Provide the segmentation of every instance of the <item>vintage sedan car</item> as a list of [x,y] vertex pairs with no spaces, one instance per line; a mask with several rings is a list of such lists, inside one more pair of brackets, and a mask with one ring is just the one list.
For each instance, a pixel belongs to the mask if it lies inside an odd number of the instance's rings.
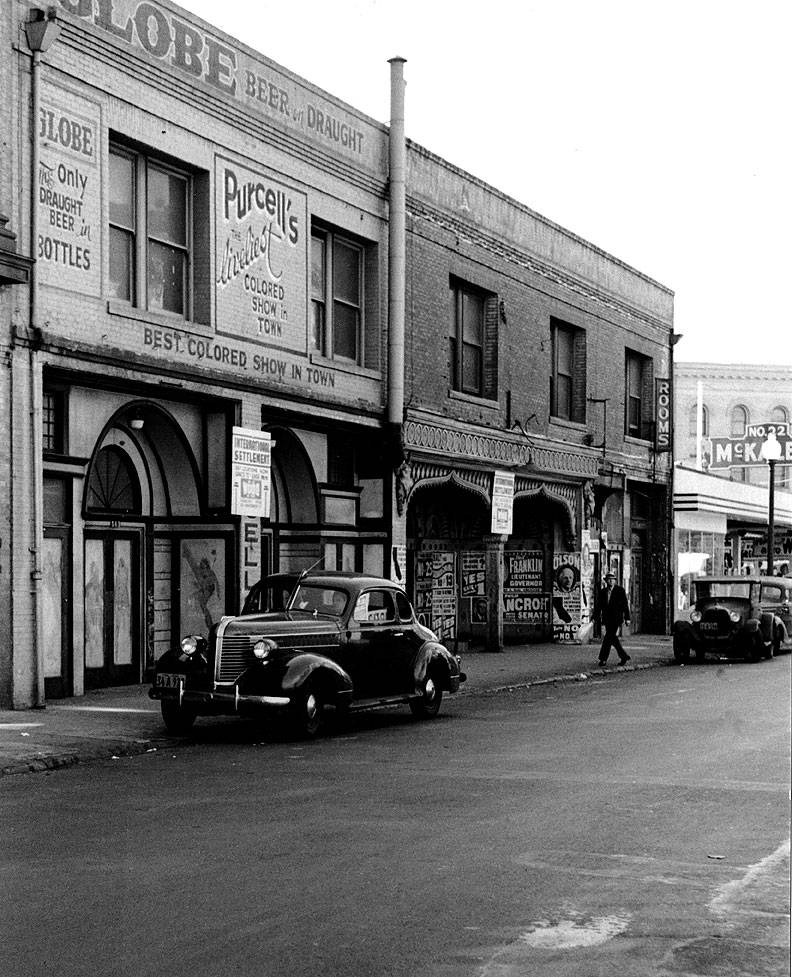
[[455,693],[464,679],[460,659],[443,646],[432,631],[420,624],[403,590],[387,579],[351,573],[312,573],[297,582],[285,611],[225,617],[212,628],[207,638],[191,634],[182,639],[180,648],[168,651],[157,661],[150,697],[160,701],[163,719],[169,732],[186,734],[198,715],[278,716],[289,720],[294,731],[309,738],[318,735],[327,706],[346,712],[405,702],[417,717],[436,717],[444,692]]
[[792,651],[792,578],[783,577],[715,576],[697,578],[692,581],[691,601],[686,617],[674,623],[673,648],[675,660],[686,663],[693,654],[700,661],[708,654],[744,658],[755,661],[763,657],[770,658],[782,651]]

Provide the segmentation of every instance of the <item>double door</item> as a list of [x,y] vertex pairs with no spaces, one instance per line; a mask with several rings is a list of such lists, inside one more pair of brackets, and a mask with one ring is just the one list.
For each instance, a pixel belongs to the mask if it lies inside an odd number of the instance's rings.
[[85,580],[84,593],[85,609],[84,672],[86,689],[141,682],[141,633],[140,566],[141,538],[140,531],[92,531],[85,534]]

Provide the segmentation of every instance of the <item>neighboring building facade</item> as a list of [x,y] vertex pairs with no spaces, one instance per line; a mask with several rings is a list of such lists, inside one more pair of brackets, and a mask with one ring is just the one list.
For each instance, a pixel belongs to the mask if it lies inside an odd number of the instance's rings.
[[[397,115],[389,129],[167,2],[60,0],[54,22],[23,0],[0,9],[1,122],[0,210],[9,217],[0,264],[0,344],[8,367],[0,388],[0,479],[10,504],[0,514],[0,702],[21,708],[98,686],[142,681],[158,655],[181,635],[235,611],[250,584],[264,573],[313,565],[394,575],[446,641],[481,641],[494,650],[508,640],[570,639],[592,611],[597,580],[606,567],[616,568],[631,591],[638,627],[664,632],[668,617],[670,442],[664,396],[670,374],[673,296],[667,289],[402,137]],[[398,58],[390,68],[397,107],[403,91]]]
[[[676,465],[674,480],[675,545],[679,603],[684,604],[688,577],[696,573],[758,573],[766,568],[769,506],[769,464],[762,463],[727,468],[712,443],[740,442],[753,425],[769,425],[782,428],[792,423],[792,367],[761,365],[734,366],[712,363],[676,363],[675,368],[675,415],[674,454]],[[775,466],[774,507],[774,569],[788,573],[792,558],[792,469],[785,452]],[[741,461],[737,451],[730,458]]]

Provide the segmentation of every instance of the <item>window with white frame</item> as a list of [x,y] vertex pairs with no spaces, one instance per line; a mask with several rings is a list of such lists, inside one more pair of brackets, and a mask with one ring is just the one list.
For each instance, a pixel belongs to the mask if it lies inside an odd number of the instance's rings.
[[191,318],[190,287],[192,272],[192,178],[189,173],[178,169],[153,156],[119,145],[111,145],[109,160],[109,272],[108,290],[111,296],[142,309],[172,313],[187,318]]
[[363,359],[365,249],[363,244],[334,230],[314,225],[312,230],[311,243],[311,270],[312,346],[321,356],[361,364]]

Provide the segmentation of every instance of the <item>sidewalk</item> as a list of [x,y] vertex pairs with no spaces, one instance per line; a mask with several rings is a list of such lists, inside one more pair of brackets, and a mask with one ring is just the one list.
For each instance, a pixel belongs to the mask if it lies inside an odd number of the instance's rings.
[[[92,691],[82,697],[50,701],[44,709],[12,711],[0,711],[0,775],[48,770],[92,760],[133,755],[173,745],[179,741],[167,735],[161,720],[159,704],[148,698],[148,685],[136,685]],[[670,636],[628,635],[624,646],[633,659],[624,668],[620,668],[614,651],[606,670],[597,666],[598,644],[580,645],[541,644],[508,646],[502,653],[490,654],[478,651],[464,652],[462,666],[468,677],[460,693],[466,695],[558,681],[581,681],[592,675],[609,675],[671,663],[673,659]]]

